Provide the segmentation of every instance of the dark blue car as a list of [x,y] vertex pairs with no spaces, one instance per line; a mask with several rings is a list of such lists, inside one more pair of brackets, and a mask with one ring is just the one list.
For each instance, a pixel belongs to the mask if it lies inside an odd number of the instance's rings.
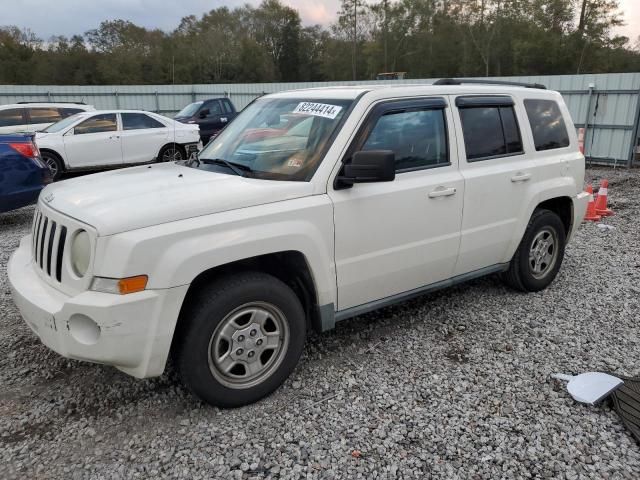
[[39,151],[35,143],[33,134],[10,134],[8,135],[0,135],[0,212],[4,212],[25,206],[35,202],[43,187],[52,181],[50,171],[41,160]]

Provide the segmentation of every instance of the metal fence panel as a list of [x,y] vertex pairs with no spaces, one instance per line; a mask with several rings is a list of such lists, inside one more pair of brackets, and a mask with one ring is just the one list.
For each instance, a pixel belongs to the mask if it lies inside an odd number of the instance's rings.
[[[638,118],[640,114],[640,73],[600,74],[543,76],[491,77],[497,79],[543,84],[562,93],[577,128],[587,127],[585,143],[587,156],[598,162],[626,164],[630,159],[638,138]],[[215,96],[228,96],[239,110],[261,95],[286,90],[340,85],[377,84],[422,84],[431,83],[436,79],[408,79],[403,80],[288,83],[181,85],[53,86],[19,85],[14,86],[0,85],[0,105],[22,101],[83,101],[100,109],[140,109],[158,112],[170,116],[191,102]]]

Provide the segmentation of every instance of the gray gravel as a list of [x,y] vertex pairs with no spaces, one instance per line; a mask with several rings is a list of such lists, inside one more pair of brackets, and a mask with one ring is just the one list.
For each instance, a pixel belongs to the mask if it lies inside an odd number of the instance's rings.
[[41,345],[21,320],[11,298],[5,272],[7,259],[31,224],[32,207],[0,216],[0,478],[116,479],[121,478],[363,478],[446,478],[450,479],[545,478],[634,479],[640,477],[640,450],[610,407],[587,407],[573,402],[560,383],[548,378],[552,372],[577,373],[590,370],[607,370],[629,375],[640,375],[637,311],[640,301],[640,172],[589,170],[589,177],[608,176],[615,217],[605,220],[614,230],[603,230],[592,224],[583,225],[568,251],[559,278],[545,292],[525,295],[508,290],[495,278],[482,279],[339,324],[335,331],[310,337],[301,364],[281,389],[258,404],[226,412],[201,404],[182,389],[170,372],[159,379],[138,381],[110,368],[62,359]]

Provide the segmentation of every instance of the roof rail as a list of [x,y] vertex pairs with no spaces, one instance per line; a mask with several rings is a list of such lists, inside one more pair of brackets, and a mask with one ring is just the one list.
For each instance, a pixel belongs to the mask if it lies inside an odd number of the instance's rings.
[[67,104],[86,105],[86,103],[84,102],[74,102],[66,101],[68,102],[60,101],[22,101],[20,102],[16,102],[16,104],[25,104],[46,103]]
[[521,87],[539,89],[546,89],[545,85],[534,83],[529,83],[509,81],[482,79],[465,79],[443,78],[434,82],[433,85],[452,85],[473,84],[496,85],[521,86]]

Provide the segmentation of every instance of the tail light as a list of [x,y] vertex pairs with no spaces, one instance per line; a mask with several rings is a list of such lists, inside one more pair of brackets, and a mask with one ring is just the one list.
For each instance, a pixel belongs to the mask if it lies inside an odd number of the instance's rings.
[[32,142],[27,143],[9,143],[9,147],[13,149],[24,156],[31,158],[40,158],[40,153],[38,147]]

